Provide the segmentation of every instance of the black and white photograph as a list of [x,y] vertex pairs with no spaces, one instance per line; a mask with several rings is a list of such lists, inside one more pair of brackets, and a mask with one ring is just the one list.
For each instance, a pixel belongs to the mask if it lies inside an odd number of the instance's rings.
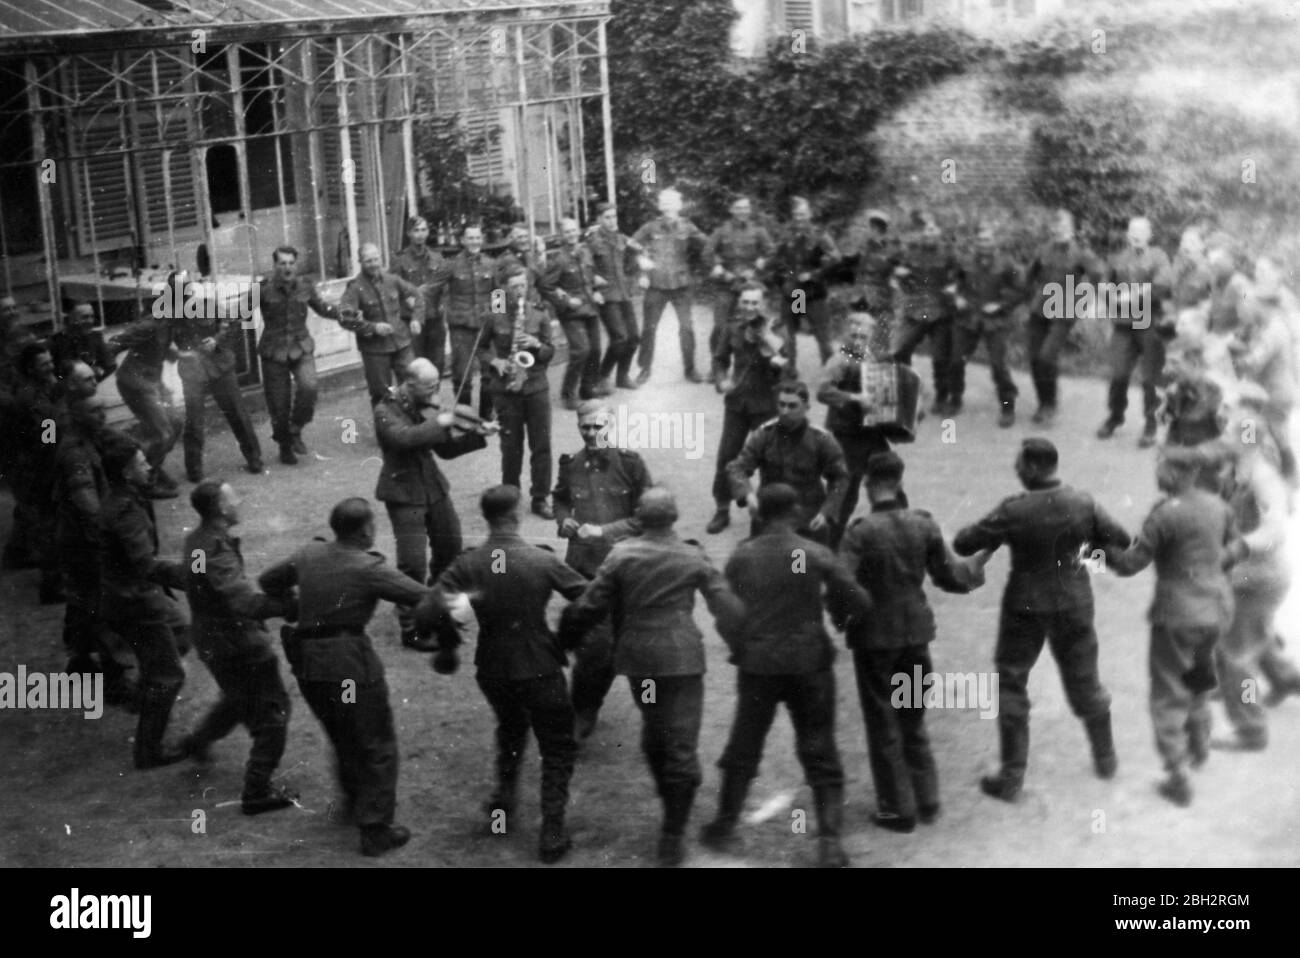
[[[1114,893],[1088,913],[1107,928],[1248,931],[1251,906],[1231,870],[1300,867],[1300,425],[1300,3],[1266,0],[18,0],[0,4],[0,860],[11,869],[570,869],[703,868],[1115,869]],[[66,874],[49,928],[146,927]],[[1216,869],[1176,889],[1142,881],[1144,869]]]

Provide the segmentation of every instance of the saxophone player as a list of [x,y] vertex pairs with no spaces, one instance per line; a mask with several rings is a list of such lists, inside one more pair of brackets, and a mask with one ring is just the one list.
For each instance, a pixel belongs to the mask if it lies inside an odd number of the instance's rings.
[[503,272],[506,295],[504,312],[491,314],[491,338],[487,345],[490,374],[488,385],[500,427],[502,455],[502,484],[522,489],[521,480],[525,431],[530,451],[531,506],[533,514],[552,520],[554,515],[548,500],[552,477],[551,448],[551,412],[547,368],[554,353],[549,317],[529,289],[529,274],[525,268],[516,264]]

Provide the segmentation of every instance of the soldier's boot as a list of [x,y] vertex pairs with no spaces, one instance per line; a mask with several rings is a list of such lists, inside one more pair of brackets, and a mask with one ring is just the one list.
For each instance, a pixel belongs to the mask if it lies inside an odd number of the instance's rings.
[[1023,779],[1028,757],[1029,733],[1028,722],[1004,720],[999,723],[1002,768],[998,775],[984,776],[981,780],[981,789],[986,795],[1008,802],[1016,802],[1023,787]]
[[1192,769],[1197,769],[1203,766],[1209,758],[1210,750],[1211,727],[1209,721],[1188,721],[1187,727],[1189,763]]
[[368,857],[377,857],[391,850],[402,847],[409,841],[411,834],[409,830],[402,826],[382,824],[361,827],[361,853]]
[[684,835],[694,798],[695,789],[693,785],[664,786],[662,793],[662,799],[664,807],[664,817],[657,852],[658,864],[662,867],[677,867],[685,860]]
[[291,442],[279,443],[279,460],[282,464],[291,465],[297,465],[299,460]]
[[544,813],[539,839],[539,859],[546,864],[551,864],[560,860],[572,847],[572,840],[566,829],[564,811]]
[[818,851],[818,866],[825,868],[844,868],[850,864],[848,857],[842,846],[840,838],[843,820],[843,785],[828,785],[814,788],[814,796],[819,827]]
[[1155,445],[1157,440],[1157,422],[1154,416],[1148,416],[1145,421],[1144,430],[1139,439],[1137,444],[1139,448],[1144,449],[1149,448]]
[[508,819],[513,815],[517,803],[518,783],[521,756],[517,754],[504,754],[498,750],[497,763],[497,783],[490,797],[483,807],[485,813],[490,817],[497,811],[503,811]]
[[291,447],[294,453],[301,456],[308,454],[308,450],[301,436],[301,427],[294,427],[291,432]]
[[1284,646],[1280,638],[1274,636],[1259,662],[1260,670],[1270,684],[1270,689],[1263,701],[1265,705],[1271,708],[1281,704],[1289,694],[1300,694],[1300,672],[1286,654]]
[[735,844],[735,831],[749,787],[749,777],[726,769],[719,796],[719,802],[716,818],[701,829],[700,839],[703,844],[716,851],[725,851]]
[[1099,778],[1106,779],[1113,778],[1117,771],[1118,761],[1114,745],[1110,712],[1107,712],[1089,719],[1085,723],[1092,753],[1095,772]]
[[706,526],[706,534],[718,534],[729,526],[730,522],[730,501],[717,503],[715,513]]
[[1179,807],[1187,807],[1191,804],[1193,795],[1191,783],[1182,766],[1171,769],[1168,778],[1156,787],[1160,795]]
[[998,422],[999,428],[1009,428],[1015,424],[1015,407],[1014,402],[1002,402]]
[[186,448],[184,455],[184,460],[186,476],[189,481],[196,484],[204,479],[203,466],[203,457],[201,451]]
[[254,787],[246,783],[243,795],[241,799],[241,810],[243,814],[250,816],[283,809],[294,805],[298,795],[285,789],[267,784],[263,786],[256,786],[257,791],[250,792],[250,788]]
[[183,751],[165,748],[163,741],[170,715],[180,689],[163,686],[146,686],[142,694],[134,750],[134,766],[141,771],[182,761],[185,756]]

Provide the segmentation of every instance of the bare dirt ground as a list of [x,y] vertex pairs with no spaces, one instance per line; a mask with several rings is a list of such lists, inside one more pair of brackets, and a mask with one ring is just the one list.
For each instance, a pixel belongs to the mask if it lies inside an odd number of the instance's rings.
[[[215,748],[216,763],[204,771],[186,763],[143,773],[130,766],[134,718],[110,707],[98,722],[74,712],[0,711],[0,864],[60,866],[519,866],[536,864],[538,758],[530,745],[519,817],[504,836],[483,835],[478,808],[493,783],[493,719],[473,680],[470,649],[454,677],[437,676],[422,655],[401,649],[392,612],[384,605],[372,624],[373,641],[387,667],[401,756],[398,819],[415,833],[408,847],[376,861],[359,857],[356,831],[329,821],[335,793],[328,743],[283,666],[295,709],[279,781],[301,791],[301,808],[249,819],[239,814],[238,799],[249,738],[240,729]],[[933,710],[927,718],[940,772],[945,815],[909,836],[872,827],[873,794],[850,657],[840,653],[838,738],[848,778],[847,847],[856,866],[1276,866],[1300,864],[1300,702],[1292,698],[1271,713],[1272,741],[1267,752],[1246,755],[1219,751],[1196,777],[1197,801],[1186,811],[1167,804],[1153,790],[1160,775],[1147,709],[1146,620],[1154,580],[1148,572],[1132,580],[1098,575],[1096,586],[1103,681],[1112,692],[1120,772],[1110,783],[1093,777],[1083,728],[1066,707],[1055,664],[1046,653],[1031,677],[1032,735],[1029,777],[1022,803],[1009,807],[981,795],[977,777],[997,767],[997,725],[974,710]],[[378,466],[369,411],[360,387],[332,383],[306,437],[314,454],[295,468],[268,459],[269,474],[246,476],[228,432],[215,430],[209,445],[210,470],[230,478],[245,499],[240,533],[251,574],[325,531],[328,507],[347,494],[372,495]],[[618,680],[574,774],[569,820],[576,846],[564,866],[634,866],[651,864],[660,809],[638,747],[639,721],[624,680]],[[1018,488],[1010,466],[1034,405],[1028,377],[1020,374],[1021,418],[1015,429],[999,430],[985,366],[972,365],[966,404],[951,443],[940,442],[941,424],[928,418],[917,443],[902,448],[911,502],[934,513],[949,536]],[[719,566],[748,529],[742,520],[717,537],[704,536],[722,404],[711,388],[682,380],[674,321],[660,329],[659,367],[649,387],[613,398],[639,411],[705,414],[703,454],[667,449],[644,452],[654,477],[678,492],[682,535],[701,539]],[[1156,498],[1152,452],[1137,451],[1134,423],[1105,444],[1092,437],[1104,409],[1104,385],[1098,380],[1070,379],[1063,384],[1063,414],[1053,430],[1065,480],[1089,490],[1133,531]],[[716,856],[691,841],[692,866],[799,866],[814,861],[812,802],[794,754],[790,725],[782,712],[773,729],[748,809],[764,820],[744,825],[739,855]],[[940,627],[932,652],[936,671],[990,671],[999,600],[1008,565],[1004,550],[988,566],[988,586],[965,598],[931,592]],[[0,671],[62,669],[61,608],[36,605],[34,571],[0,578]],[[706,771],[691,830],[712,816],[719,774],[715,768],[732,720],[734,672],[701,604],[709,662],[701,755]],[[493,446],[445,465],[470,544],[485,533],[475,502],[480,489],[499,480],[499,454]],[[186,660],[187,681],[171,723],[173,737],[193,726],[216,695],[213,681],[192,653]],[[157,505],[164,555],[176,556],[193,514],[185,496]],[[555,407],[555,456],[580,446],[573,415]],[[553,543],[554,524],[529,517],[523,534]],[[815,382],[815,347],[802,337],[800,367]],[[1288,613],[1282,623],[1294,646],[1300,643],[1300,617]],[[381,517],[378,550],[393,555],[391,532]],[[340,441],[349,417],[359,430],[355,445]],[[0,535],[8,535],[8,500],[0,511]],[[707,332],[708,316],[696,307],[696,328]],[[809,821],[808,835],[793,828],[802,811]],[[192,828],[198,810],[207,818],[203,834]],[[265,418],[257,426],[269,453]]]

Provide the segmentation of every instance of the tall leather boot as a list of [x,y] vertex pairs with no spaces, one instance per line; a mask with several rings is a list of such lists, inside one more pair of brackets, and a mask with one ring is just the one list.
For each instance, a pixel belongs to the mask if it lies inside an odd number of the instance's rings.
[[1114,746],[1110,713],[1108,711],[1085,721],[1085,725],[1091,747],[1096,774],[1103,779],[1111,779],[1117,771],[1118,761]]
[[849,860],[842,846],[840,838],[843,818],[843,785],[828,785],[815,788],[814,793],[819,829],[819,849],[818,866],[828,868],[842,868],[849,866]]
[[674,785],[664,787],[662,791],[664,811],[664,816],[657,857],[660,867],[675,867],[681,864],[685,857],[683,841],[686,826],[694,799],[695,785]]
[[180,689],[163,686],[148,686],[143,691],[134,747],[134,764],[137,769],[144,770],[180,762],[185,756],[184,751],[167,749],[163,746],[163,740],[174,703]]
[[700,837],[702,843],[715,850],[722,851],[734,843],[734,831],[739,819],[748,790],[750,781],[749,777],[729,769],[725,771],[719,797],[718,808],[716,818],[702,829]]
[[1008,719],[1004,717],[999,723],[1002,768],[997,776],[984,776],[981,780],[981,789],[987,795],[1009,802],[1015,802],[1021,792],[1028,754],[1029,740],[1028,720]]

